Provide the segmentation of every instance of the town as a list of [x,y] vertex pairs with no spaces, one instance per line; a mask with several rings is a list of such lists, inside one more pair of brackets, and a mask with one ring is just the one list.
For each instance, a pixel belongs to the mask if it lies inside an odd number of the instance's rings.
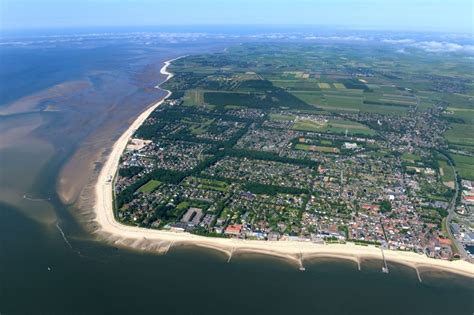
[[[114,180],[116,216],[122,223],[178,232],[188,232],[211,237],[230,237],[268,241],[291,240],[320,243],[337,243],[354,242],[360,246],[374,245],[396,250],[410,251],[440,259],[473,259],[474,231],[474,189],[470,170],[458,169],[459,164],[470,169],[472,163],[470,147],[452,143],[453,122],[461,124],[463,120],[449,117],[450,102],[438,100],[435,92],[415,91],[408,82],[398,87],[385,68],[383,76],[375,69],[336,67],[306,55],[292,58],[273,57],[270,51],[249,45],[224,54],[186,57],[173,64],[174,78],[164,86],[173,93],[139,128],[122,156],[118,173]],[[248,49],[256,54],[254,62],[246,53],[246,59],[241,59],[242,50]],[[285,48],[273,47],[282,54],[291,54]],[[432,88],[440,88],[439,80],[434,80]],[[459,158],[471,161],[460,163]]]

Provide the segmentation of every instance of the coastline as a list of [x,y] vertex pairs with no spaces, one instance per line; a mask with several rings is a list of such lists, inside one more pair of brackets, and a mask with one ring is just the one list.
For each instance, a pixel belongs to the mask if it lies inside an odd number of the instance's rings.
[[[288,259],[303,268],[303,260],[321,257],[355,261],[360,269],[360,264],[363,259],[383,260],[381,249],[374,246],[361,246],[350,243],[344,244],[329,244],[325,245],[308,242],[290,241],[264,241],[215,238],[195,235],[188,233],[181,233],[149,229],[124,225],[115,220],[113,209],[113,186],[107,179],[115,176],[120,157],[133,133],[138,129],[151,113],[171,95],[171,91],[165,90],[166,94],[164,98],[141,113],[131,125],[114,144],[110,153],[100,172],[95,185],[95,201],[93,209],[95,216],[94,220],[97,225],[96,233],[103,239],[115,245],[155,252],[166,253],[172,245],[184,244],[213,249],[227,254],[230,260],[232,255],[246,253],[256,253],[280,257]],[[385,260],[409,266],[415,269],[419,276],[419,268],[451,272],[474,279],[474,265],[465,261],[447,261],[429,258],[412,252],[407,252],[384,250]],[[166,61],[160,72],[168,77],[160,85],[171,79],[174,75],[167,71],[168,66],[180,57],[174,59]]]

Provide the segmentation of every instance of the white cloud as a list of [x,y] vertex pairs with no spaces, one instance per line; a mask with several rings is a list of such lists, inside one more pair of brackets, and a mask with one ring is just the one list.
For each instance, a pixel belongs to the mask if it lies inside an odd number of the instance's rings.
[[471,53],[474,52],[474,46],[472,45],[463,45],[455,43],[448,42],[426,41],[422,41],[424,42],[419,42],[412,45],[415,47],[417,47],[424,50],[428,52],[467,52]]
[[381,41],[385,43],[396,44],[408,44],[416,42],[412,39],[384,39]]
[[399,52],[404,52],[404,47],[413,47],[421,49],[427,52],[440,53],[457,52],[474,53],[474,45],[465,45],[457,43],[441,41],[420,41],[418,42],[412,39],[407,38],[405,39],[382,39],[381,42],[390,44],[399,45],[403,46],[396,51]]
[[341,41],[366,41],[371,39],[357,36],[308,36],[303,39],[312,40],[322,40]]

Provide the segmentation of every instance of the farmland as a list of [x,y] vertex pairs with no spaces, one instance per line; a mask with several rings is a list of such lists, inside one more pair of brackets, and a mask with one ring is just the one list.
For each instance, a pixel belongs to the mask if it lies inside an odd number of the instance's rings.
[[466,146],[474,146],[474,124],[465,124],[453,123],[450,128],[444,135],[447,140],[451,143]]
[[455,168],[462,178],[468,179],[470,180],[474,180],[474,159],[470,156],[461,155],[457,154],[453,154],[451,155],[455,163]]

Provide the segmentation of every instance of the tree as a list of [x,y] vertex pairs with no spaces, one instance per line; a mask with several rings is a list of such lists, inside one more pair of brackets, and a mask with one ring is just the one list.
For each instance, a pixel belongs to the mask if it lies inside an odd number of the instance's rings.
[[390,202],[391,201],[385,200],[383,200],[380,204],[380,211],[383,213],[391,212],[392,208],[392,206]]

